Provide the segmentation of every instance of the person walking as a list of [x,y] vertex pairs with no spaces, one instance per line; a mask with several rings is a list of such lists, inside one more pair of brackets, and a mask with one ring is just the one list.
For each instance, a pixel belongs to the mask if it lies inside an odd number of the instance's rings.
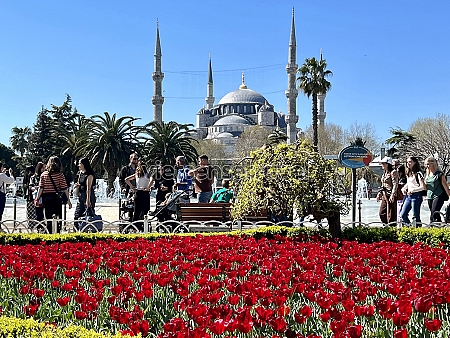
[[401,164],[399,164],[397,168],[398,175],[398,179],[397,200],[397,222],[400,224],[402,221],[401,216],[401,212],[404,201],[406,197],[403,193],[402,190],[405,185],[407,182],[406,175],[405,166]]
[[[135,173],[127,177],[125,181],[134,193],[134,210],[133,215],[132,222],[143,220],[145,215],[147,214],[150,209],[150,195],[149,193],[151,189],[150,180],[151,176],[148,172],[146,166],[139,160]],[[136,222],[135,225],[139,231],[144,231],[143,226],[143,222]],[[133,185],[132,181],[135,181],[135,185]]]
[[208,155],[204,154],[199,156],[199,166],[194,169],[189,171],[189,175],[193,178],[195,191],[197,194],[198,203],[208,203],[212,196],[213,195],[212,186],[214,182],[214,172],[213,167],[208,163]]
[[397,217],[397,197],[396,199],[398,184],[398,172],[393,168],[392,161],[391,157],[384,157],[381,161],[384,170],[383,174],[381,178],[381,187],[378,193],[376,198],[377,202],[381,201],[379,212],[379,216],[382,223],[392,225],[396,225]]
[[[40,178],[38,193],[35,200],[37,204],[41,196],[44,205],[45,213],[45,217],[47,220],[47,227],[48,233],[52,233],[52,221],[53,215],[62,220],[62,203],[58,200],[57,192],[65,192],[68,202],[69,209],[72,208],[67,183],[64,176],[61,171],[62,167],[60,160],[57,156],[51,156],[48,161],[46,167],[46,171],[43,172]],[[61,222],[58,222],[57,232],[60,232],[61,228]]]
[[74,185],[74,189],[78,189],[79,193],[77,205],[74,214],[75,225],[78,229],[78,224],[77,220],[88,212],[88,208],[92,212],[94,211],[96,200],[95,189],[96,183],[96,179],[94,171],[92,167],[88,158],[84,157],[80,159],[78,164],[79,168],[79,172],[77,176],[78,177],[77,181]]
[[42,174],[46,169],[46,164],[42,162],[38,162],[35,167],[34,174],[35,175],[31,176],[30,183],[30,187],[29,187],[33,194],[34,203],[36,215],[36,220],[40,222],[44,220],[44,207],[42,201],[42,199],[36,201],[36,197],[38,192],[40,180],[40,178]]
[[3,214],[6,204],[6,185],[12,184],[15,183],[15,179],[13,175],[13,171],[10,167],[8,171],[10,176],[6,175],[7,170],[2,162],[0,162],[0,221],[1,223]]
[[[36,212],[36,207],[34,203],[35,190],[31,183],[31,180],[34,175],[35,167],[33,166],[26,166],[25,170],[22,189],[23,189],[23,195],[26,201],[26,216],[29,228],[31,229],[35,227],[37,223],[36,222],[37,217]],[[37,194],[37,189],[36,192]]]
[[403,188],[402,192],[406,197],[405,201],[402,208],[401,216],[403,223],[407,224],[411,223],[408,217],[408,213],[412,210],[416,223],[416,227],[421,227],[420,208],[423,201],[422,192],[426,192],[426,187],[423,175],[417,157],[412,156],[407,158],[407,163],[406,174],[407,182]]
[[430,211],[430,222],[441,222],[441,218],[440,211],[445,201],[449,200],[450,192],[449,187],[445,177],[442,171],[440,171],[438,164],[435,158],[430,156],[425,159],[424,163],[426,170],[425,182],[427,190],[427,200]]

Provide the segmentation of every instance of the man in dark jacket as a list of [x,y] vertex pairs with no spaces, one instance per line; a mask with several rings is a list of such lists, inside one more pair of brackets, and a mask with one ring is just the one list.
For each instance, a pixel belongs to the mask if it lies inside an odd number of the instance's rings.
[[[123,203],[124,213],[125,211],[124,217],[128,212],[128,218],[130,221],[133,217],[133,199],[126,200],[130,197],[129,195],[130,191],[130,186],[124,180],[129,176],[135,174],[137,165],[139,158],[135,152],[130,155],[130,163],[122,168],[119,175],[119,185],[121,190],[120,193],[124,195],[126,199]],[[134,178],[131,182],[133,186],[136,186],[136,181]]]
[[[136,170],[136,168],[139,158],[137,154],[133,152],[130,156],[130,163],[122,168],[119,175],[119,184],[121,189],[121,193],[128,197],[129,189],[130,191],[130,187],[127,183],[126,185],[125,179],[129,176],[134,174]],[[136,181],[132,179],[131,183],[135,186],[136,185]]]

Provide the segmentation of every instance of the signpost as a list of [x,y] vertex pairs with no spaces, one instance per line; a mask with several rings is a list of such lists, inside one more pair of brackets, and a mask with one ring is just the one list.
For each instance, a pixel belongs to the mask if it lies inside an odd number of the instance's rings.
[[368,165],[372,160],[372,155],[368,149],[362,146],[352,145],[343,149],[342,149],[338,156],[339,162],[344,166],[352,169],[352,222],[354,227],[356,220],[356,169],[361,168]]

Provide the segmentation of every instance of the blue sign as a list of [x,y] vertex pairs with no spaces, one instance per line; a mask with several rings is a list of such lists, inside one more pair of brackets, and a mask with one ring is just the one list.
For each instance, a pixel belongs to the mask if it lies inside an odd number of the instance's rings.
[[372,155],[368,149],[364,147],[360,146],[350,146],[343,149],[339,154],[338,158],[340,163],[346,167],[354,169],[361,168],[368,165],[372,160]]

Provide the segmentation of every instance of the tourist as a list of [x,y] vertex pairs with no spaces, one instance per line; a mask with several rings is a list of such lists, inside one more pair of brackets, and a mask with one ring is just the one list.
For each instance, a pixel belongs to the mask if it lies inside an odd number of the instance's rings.
[[195,192],[197,193],[197,198],[199,203],[208,203],[212,195],[213,195],[212,186],[214,182],[214,172],[213,167],[209,164],[207,155],[204,154],[199,156],[199,166],[194,169],[189,171],[189,176],[193,177],[194,185]]
[[[51,156],[48,161],[46,167],[46,171],[43,172],[40,178],[38,193],[34,202],[37,204],[41,196],[45,211],[45,217],[47,220],[47,227],[48,233],[52,233],[52,219],[55,215],[58,219],[62,219],[62,204],[57,196],[57,192],[65,192],[68,202],[69,210],[72,206],[70,199],[67,183],[64,176],[61,171],[62,167],[59,158],[56,156]],[[62,223],[58,222],[57,232],[60,232]]]
[[222,188],[216,191],[212,196],[210,202],[213,203],[229,203],[233,197],[233,192],[230,188],[230,180],[228,179],[223,179],[222,182]]
[[178,192],[183,191],[187,194],[183,194],[180,198],[180,202],[187,203],[190,201],[188,192],[191,188],[192,184],[192,179],[189,173],[189,169],[186,164],[186,160],[184,156],[178,156],[176,159],[176,167],[178,168],[175,186],[175,188]]
[[[139,158],[137,154],[136,153],[132,153],[129,158],[130,160],[129,164],[123,167],[120,172],[119,177],[119,185],[121,189],[121,192],[127,197],[129,197],[130,187],[125,181],[128,176],[135,174],[136,170],[136,168]],[[133,187],[137,186],[136,185],[136,182],[137,181],[133,180],[131,182]]]
[[434,157],[431,156],[426,158],[424,162],[426,169],[425,183],[427,190],[427,200],[430,211],[430,222],[441,222],[441,218],[440,211],[445,201],[449,200],[450,192],[445,175],[440,170],[437,162]]
[[408,213],[412,209],[416,224],[416,227],[421,227],[420,208],[423,201],[422,192],[426,192],[426,187],[423,175],[421,171],[420,165],[416,157],[410,156],[412,157],[408,157],[407,162],[406,174],[407,182],[403,188],[402,193],[407,196],[402,207],[401,215],[402,221],[406,224],[410,224],[410,221],[408,217]]
[[92,167],[88,158],[84,157],[79,160],[78,164],[79,168],[79,172],[77,176],[77,181],[74,185],[74,190],[78,189],[78,200],[76,208],[74,214],[75,225],[78,229],[78,224],[77,220],[84,215],[90,211],[91,215],[95,213],[94,211],[96,200],[95,189],[96,183],[96,179],[94,171]]
[[6,175],[7,170],[2,162],[0,162],[0,222],[2,219],[3,214],[6,204],[6,185],[12,184],[15,183],[15,179],[13,175],[13,171],[11,167],[8,171],[10,176]]
[[175,184],[173,176],[173,172],[172,167],[168,166],[159,165],[156,173],[152,177],[149,185],[154,187],[151,189],[156,189],[156,197],[155,195],[156,202],[156,206],[166,201],[168,196],[172,193],[174,184]]
[[392,161],[391,157],[384,157],[381,161],[382,166],[384,171],[381,180],[381,186],[376,198],[377,202],[381,201],[379,212],[379,216],[381,221],[385,224],[396,225],[397,217],[397,197],[396,199],[398,184],[398,172],[393,168]]
[[23,189],[23,195],[26,201],[26,217],[30,228],[33,228],[36,224],[37,215],[36,214],[36,207],[34,203],[35,196],[37,191],[31,183],[31,180],[34,175],[35,170],[35,166],[26,166],[25,170],[22,189]]
[[[134,193],[134,210],[133,215],[132,222],[135,222],[139,220],[143,220],[145,215],[147,214],[150,209],[150,196],[149,192],[151,188],[150,181],[150,175],[147,171],[146,166],[140,161],[139,161],[134,174],[131,175],[126,178],[125,181]],[[139,231],[143,231],[143,222],[139,222],[135,224]],[[134,180],[135,184],[132,183]]]
[[401,215],[400,217],[402,207],[405,199],[407,197],[403,194],[402,190],[405,185],[407,182],[405,168],[405,166],[401,164],[397,165],[398,179],[397,200],[397,222],[401,223],[402,222]]
[[[132,190],[130,190],[130,186],[124,180],[131,175],[135,174],[136,170],[136,166],[138,162],[139,158],[136,153],[132,153],[129,158],[130,161],[128,165],[124,166],[121,170],[119,176],[119,185],[121,190],[120,193],[124,195],[125,198],[132,202]],[[131,221],[133,217],[133,212],[134,208],[131,208],[128,213],[128,219]],[[136,181],[132,180],[131,182],[134,187],[136,186]]]

